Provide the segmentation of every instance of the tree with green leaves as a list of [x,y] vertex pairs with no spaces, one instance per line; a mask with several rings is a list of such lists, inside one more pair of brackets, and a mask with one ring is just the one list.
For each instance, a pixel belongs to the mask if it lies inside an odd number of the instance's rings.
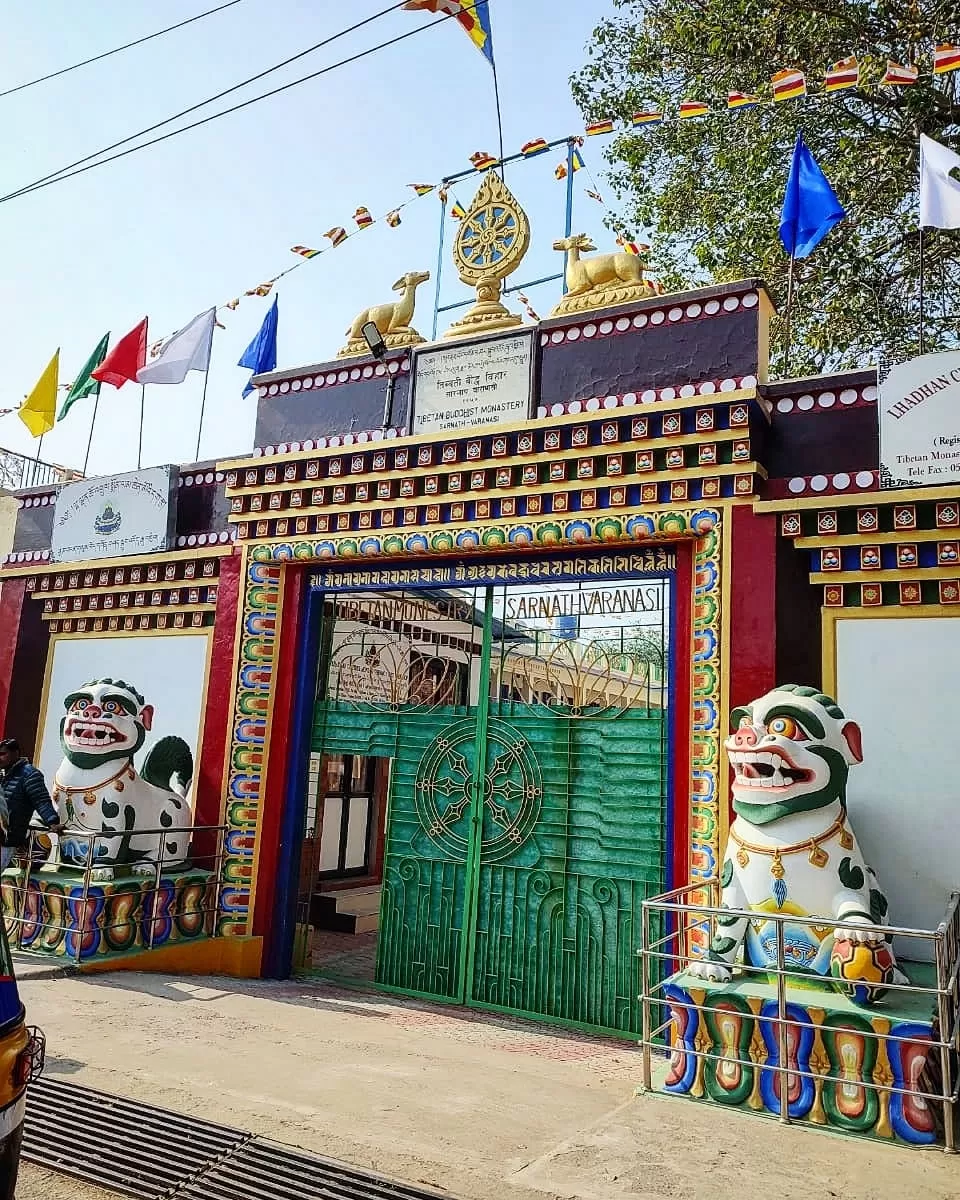
[[[782,313],[785,304],[789,261],[778,238],[779,215],[794,142],[801,132],[848,214],[806,259],[796,262],[791,359],[785,371],[782,319],[772,325],[772,373],[797,375],[910,357],[919,350],[919,133],[960,151],[959,73],[931,76],[933,44],[960,38],[960,0],[612,0],[616,12],[594,31],[585,68],[570,82],[587,120],[659,109],[674,115],[685,98],[711,103],[711,115],[651,126],[617,136],[608,149],[611,182],[619,195],[616,231],[652,243],[651,265],[669,290],[762,275]],[[960,311],[960,234],[940,230],[925,237],[925,350],[957,347]],[[757,93],[770,100],[769,76],[782,67],[806,71],[809,96],[728,112],[727,92]],[[827,66],[853,53],[862,67],[860,86],[826,95],[820,86]],[[916,84],[899,88],[878,86],[889,59],[921,67]]]

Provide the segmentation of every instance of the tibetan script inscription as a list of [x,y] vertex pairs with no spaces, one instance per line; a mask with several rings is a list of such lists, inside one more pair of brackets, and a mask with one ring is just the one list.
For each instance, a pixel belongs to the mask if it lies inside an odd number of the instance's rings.
[[322,570],[312,577],[313,586],[334,590],[370,587],[513,583],[535,583],[539,581],[584,580],[598,577],[629,578],[642,574],[673,570],[676,565],[675,551],[667,546],[628,553],[514,562],[480,563],[453,563],[430,566],[376,570]]

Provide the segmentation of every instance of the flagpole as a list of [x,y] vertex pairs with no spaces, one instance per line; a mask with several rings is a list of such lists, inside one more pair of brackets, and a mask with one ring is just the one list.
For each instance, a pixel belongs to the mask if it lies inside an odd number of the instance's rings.
[[924,326],[925,322],[924,301],[924,253],[925,247],[924,228],[921,224],[919,234],[919,354],[923,356],[925,349]]
[[41,454],[42,446],[46,431],[41,433],[39,438],[37,451],[35,459],[35,463],[39,463]]
[[499,171],[501,179],[505,181],[505,169],[503,161],[504,157],[504,141],[502,117],[498,80],[498,75],[495,60],[491,59],[491,63],[493,72],[494,92],[498,132],[499,148]]
[[99,399],[99,388],[95,396],[94,405],[89,433],[82,474],[86,478],[88,464],[91,450],[92,440],[97,414]]
[[203,423],[209,376],[209,363],[208,367],[204,374],[204,382],[201,403],[196,449],[195,462],[200,462],[200,449]]
[[138,442],[138,453],[137,470],[141,469],[142,455],[142,441],[144,421],[145,401],[145,384],[141,384],[140,420]]
[[784,375],[789,378],[791,350],[792,346],[792,307],[794,284],[795,255],[791,252],[788,274],[788,292],[785,319],[785,342]]

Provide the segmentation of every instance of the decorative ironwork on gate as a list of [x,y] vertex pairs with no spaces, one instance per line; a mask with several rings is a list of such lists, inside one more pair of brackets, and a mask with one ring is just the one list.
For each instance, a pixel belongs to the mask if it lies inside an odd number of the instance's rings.
[[323,663],[312,747],[315,754],[367,755],[389,760],[390,782],[375,979],[385,987],[612,1032],[637,1033],[640,1028],[636,952],[641,902],[664,888],[671,585],[667,577],[647,576],[639,579],[457,589],[329,594],[324,602]]

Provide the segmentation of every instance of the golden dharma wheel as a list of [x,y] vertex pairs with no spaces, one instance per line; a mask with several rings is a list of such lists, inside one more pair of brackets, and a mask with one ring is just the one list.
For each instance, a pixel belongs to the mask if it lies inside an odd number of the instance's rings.
[[466,216],[461,220],[453,248],[454,262],[463,283],[476,285],[486,278],[503,279],[516,269],[529,247],[531,226],[525,212],[499,177],[491,171],[483,181]]

